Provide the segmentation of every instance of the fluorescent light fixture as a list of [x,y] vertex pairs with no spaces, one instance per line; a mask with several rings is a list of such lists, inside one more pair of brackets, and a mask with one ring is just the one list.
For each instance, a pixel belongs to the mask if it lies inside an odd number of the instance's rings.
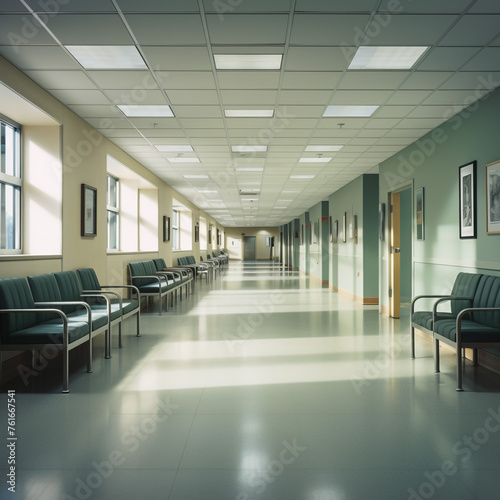
[[259,201],[259,198],[242,198],[242,201],[249,201],[247,202]]
[[166,105],[117,105],[120,110],[128,117],[172,117],[174,116],[170,106]]
[[198,158],[182,157],[168,157],[167,160],[168,161],[172,163],[200,163],[200,161]]
[[325,146],[319,145],[310,145],[305,148],[306,153],[307,152],[336,152],[340,151],[343,147],[343,145],[329,145],[331,146],[323,145]]
[[280,199],[276,201],[279,203],[288,203],[294,201],[292,200],[284,199]]
[[281,209],[279,210],[283,209],[285,209],[288,207],[282,206],[276,206],[272,208],[275,209]]
[[277,70],[281,69],[282,54],[214,54],[214,58],[216,69],[221,70]]
[[311,179],[315,178],[315,175],[292,175],[291,174],[290,179]]
[[218,191],[216,190],[198,190],[199,193],[218,193]]
[[155,145],[155,147],[158,151],[163,152],[194,152],[192,146],[188,145]]
[[239,167],[241,168],[236,168],[236,171],[243,172],[261,172],[265,169],[264,168],[256,167]]
[[233,152],[266,152],[267,150],[267,146],[263,145],[234,145],[236,146],[231,146],[232,153]]
[[377,110],[379,106],[348,105],[329,105],[326,109],[322,117],[369,117]]
[[361,69],[386,69],[391,70],[399,69],[403,70],[407,69],[411,69],[422,55],[429,47],[425,46],[365,46],[359,47],[348,69],[352,70]]
[[183,177],[187,179],[207,179],[210,177],[207,175],[184,175]]
[[301,158],[299,159],[299,163],[327,163],[331,161],[333,159],[330,157],[315,157],[311,158]]
[[135,46],[99,46],[67,45],[66,48],[81,65],[86,69],[147,69],[145,62]]
[[254,109],[256,110],[227,110],[227,108],[224,112],[226,117],[270,117],[270,118],[274,116],[274,109],[260,110]]
[[281,192],[284,193],[289,194],[292,193],[300,193],[300,191],[298,190],[285,190]]

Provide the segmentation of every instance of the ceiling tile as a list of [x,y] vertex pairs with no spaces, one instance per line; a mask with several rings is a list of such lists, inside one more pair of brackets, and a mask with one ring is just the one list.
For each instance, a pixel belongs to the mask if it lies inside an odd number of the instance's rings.
[[388,23],[386,16],[376,17],[371,21],[361,42],[364,45],[392,45],[394,46],[401,45],[404,39],[404,45],[415,46],[427,46],[435,44],[442,35],[443,31],[451,27],[453,23],[457,20],[457,16],[449,15],[424,15],[414,16],[403,14],[399,14],[396,16],[392,16]]
[[279,85],[280,72],[275,71],[248,71],[244,72],[236,71],[217,71],[217,78],[221,89],[277,89]]
[[61,43],[65,45],[134,45],[134,42],[119,15],[113,14],[60,14],[51,17],[47,25]]
[[401,89],[420,90],[424,90],[428,89],[431,90],[437,88],[442,85],[445,81],[453,75],[453,72],[434,72],[418,71],[411,74],[407,80],[401,85]]
[[83,71],[26,71],[25,73],[32,79],[41,86],[46,89],[97,89],[96,85],[89,79]]
[[0,54],[10,61],[16,66],[22,70],[54,70],[81,69],[80,65],[63,49],[57,46],[0,46]]
[[328,104],[335,105],[381,105],[392,95],[392,91],[368,91],[360,90],[362,91],[348,90],[337,90]]
[[213,0],[203,0],[204,8],[206,12],[216,12],[220,14],[221,21],[225,19],[225,14],[239,13],[244,12],[289,12],[291,0],[274,0],[270,3],[269,0],[253,0],[250,2],[240,1],[242,2],[234,1],[222,3],[218,3]]
[[282,90],[279,95],[278,103],[281,105],[289,104],[290,105],[327,105],[332,94],[331,90],[324,91],[316,90],[312,91],[306,90]]
[[180,105],[173,105],[172,108],[176,117],[183,118],[192,118],[197,117],[201,118],[220,117],[222,116],[222,112],[220,106],[202,106]]
[[317,90],[324,89],[335,89],[342,76],[342,72],[323,72],[319,71],[315,72],[296,72],[286,71],[284,74],[282,86],[283,89],[292,89],[296,90],[301,89]]
[[214,90],[169,90],[167,94],[170,100],[173,105],[215,105],[219,104],[219,100],[217,92]]
[[429,71],[457,71],[470,59],[479,51],[479,48],[469,47],[436,47],[427,52],[422,61],[418,66],[418,70]]
[[125,16],[126,20],[139,44],[146,45],[201,45],[205,43],[205,36],[200,14],[156,14],[129,14]]
[[251,92],[244,90],[221,90],[221,97],[224,105],[274,105],[276,101],[277,95],[277,91],[261,90],[254,90]]
[[100,87],[104,89],[126,89],[131,91],[133,89],[137,91],[157,89],[158,87],[153,77],[149,71],[131,71],[117,70],[115,71],[101,70],[99,71],[88,71],[87,73],[96,83]]
[[466,71],[500,71],[500,47],[491,47],[482,49],[469,63],[465,65],[463,69]]
[[295,45],[306,46],[310,45],[317,46],[326,46],[330,45],[335,46],[356,46],[356,37],[358,32],[363,32],[370,18],[368,15],[353,15],[345,14],[341,15],[321,14],[297,14],[294,16],[290,40],[290,45]]
[[233,45],[246,45],[285,44],[288,20],[288,15],[272,14],[267,15],[251,14],[240,15],[238,14],[227,15],[222,19],[217,15],[209,14],[206,16],[210,40],[212,44]]
[[500,15],[489,14],[487,15],[467,15],[461,18],[458,22],[440,42],[441,46],[483,46],[500,34]]
[[49,92],[66,105],[108,105],[109,101],[100,90],[85,90],[63,89],[53,89]]
[[500,86],[500,72],[462,72],[455,74],[441,86],[442,89],[467,89],[471,90],[480,89],[493,89]]
[[452,0],[440,1],[438,2],[434,0],[419,0],[417,3],[412,0],[401,0],[397,2],[393,0],[383,0],[379,9],[381,11],[391,11],[394,15],[402,12],[407,13],[416,13],[420,14],[424,13],[437,14],[460,14],[470,4],[470,0]]
[[401,90],[394,93],[389,99],[386,104],[393,105],[417,105],[421,103],[424,99],[428,97],[431,93],[430,91],[419,91]]
[[289,47],[285,65],[285,71],[342,71],[347,69],[349,62],[345,56],[345,50],[337,47]]
[[404,80],[409,75],[405,72],[395,71],[348,71],[342,79],[338,88],[341,89],[378,90],[392,90],[399,87]]
[[0,45],[22,45],[26,44],[33,45],[53,45],[58,43],[54,39],[38,21],[35,17],[25,13],[22,15],[4,15],[0,16]]
[[[70,0],[72,1],[59,0],[57,3],[57,12],[78,12],[82,13],[87,12],[116,12],[116,9],[110,0]],[[54,8],[54,4],[50,2],[46,2],[38,0],[26,0],[27,4],[36,12],[43,13],[52,13]],[[6,0],[2,0],[3,3]]]
[[213,73],[208,71],[157,71],[155,73],[163,89],[169,90],[178,89],[186,90],[193,89],[206,89],[211,90],[216,88]]
[[296,11],[306,11],[337,12],[372,12],[376,7],[380,0],[336,0],[333,2],[330,0],[297,0],[296,5]]
[[152,69],[156,71],[163,70],[167,71],[182,70],[190,70],[203,71],[212,69],[208,51],[206,47],[179,47],[143,46],[143,51],[147,61]]
[[496,0],[477,0],[472,6],[469,11],[471,13],[500,13],[500,3]]

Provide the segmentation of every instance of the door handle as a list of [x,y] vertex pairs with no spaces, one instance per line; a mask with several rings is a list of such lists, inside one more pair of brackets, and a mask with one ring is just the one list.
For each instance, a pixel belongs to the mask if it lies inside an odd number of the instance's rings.
[[395,254],[399,254],[400,252],[400,248],[394,248],[394,252]]

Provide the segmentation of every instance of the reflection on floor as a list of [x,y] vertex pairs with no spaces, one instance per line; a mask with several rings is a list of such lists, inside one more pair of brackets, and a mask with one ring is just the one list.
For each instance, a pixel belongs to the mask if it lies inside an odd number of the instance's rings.
[[[113,347],[113,359],[105,360],[100,351],[95,353],[94,373],[86,374],[84,363],[73,363],[69,395],[60,394],[60,372],[56,363],[31,381],[31,385],[13,384],[17,391],[16,497],[25,500],[120,499],[215,500],[284,499],[313,500],[496,499],[500,486],[500,377],[485,370],[467,365],[464,394],[455,392],[454,356],[444,353],[441,375],[434,375],[430,342],[418,338],[418,359],[410,361],[408,317],[393,321],[379,314],[377,306],[363,306],[346,299],[299,274],[283,270],[277,263],[232,262],[227,272],[212,284],[198,283],[195,294],[161,317],[154,313],[143,315],[143,337],[133,337],[133,321],[126,325],[124,348]],[[5,453],[0,468],[5,475],[8,467]],[[3,484],[0,498],[11,498]]]

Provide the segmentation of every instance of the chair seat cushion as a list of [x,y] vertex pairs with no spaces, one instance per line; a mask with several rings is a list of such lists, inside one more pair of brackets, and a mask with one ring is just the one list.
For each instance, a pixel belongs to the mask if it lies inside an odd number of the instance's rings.
[[122,301],[123,313],[124,315],[136,310],[139,308],[139,304],[137,300],[133,299],[131,300],[124,300]]
[[[418,311],[413,314],[412,321],[413,323],[422,327],[432,332],[432,311]],[[445,312],[440,312],[437,317],[438,321],[445,319],[451,319],[453,320],[457,318],[453,313]]]
[[[500,344],[500,328],[495,328],[480,324],[470,320],[462,320],[462,341],[467,342],[493,342],[498,341]],[[434,332],[456,343],[456,320],[446,319],[435,322]]]
[[[53,320],[11,333],[8,338],[8,344],[16,345],[17,344],[53,344],[57,343],[62,344],[63,340],[63,327],[62,320]],[[68,332],[69,344],[87,335],[88,337],[88,324],[84,322],[68,318]]]
[[[140,293],[151,294],[158,294],[159,292],[159,288],[160,286],[158,282],[154,283],[147,284],[139,287],[138,286]],[[168,280],[168,284],[163,281],[161,285],[161,291],[162,293],[167,291],[173,288],[174,284],[173,280]]]
[[[108,319],[107,310],[103,305],[103,309],[94,309],[94,307],[101,307],[99,306],[93,306],[91,310],[92,326],[92,332],[108,325]],[[87,322],[87,312],[83,309],[78,309],[80,310],[68,314],[68,319],[71,319],[71,321]]]

